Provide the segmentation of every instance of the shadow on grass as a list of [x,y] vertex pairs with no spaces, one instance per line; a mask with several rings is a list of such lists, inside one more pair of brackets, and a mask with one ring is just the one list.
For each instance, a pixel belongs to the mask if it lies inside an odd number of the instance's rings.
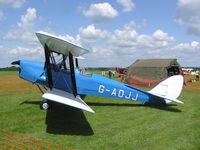
[[[182,112],[182,111],[178,109],[173,107],[174,106],[178,106],[175,104],[166,104],[165,106],[152,104],[138,104],[132,103],[134,104],[129,104],[121,103],[123,104],[117,103],[104,103],[100,102],[102,103],[98,102],[100,103],[94,102],[86,102],[88,105],[93,106],[112,106],[127,107],[147,107],[151,108],[156,109],[167,111],[174,112]],[[39,105],[40,102],[30,101],[26,101],[22,103],[36,104]],[[68,106],[64,106],[66,110],[66,108]],[[71,108],[70,106],[69,108]]]
[[[45,122],[47,126],[46,131],[47,132],[52,134],[71,135],[76,135],[89,136],[94,134],[94,133],[82,110],[76,109],[72,107],[68,106],[53,102],[49,102],[52,106],[52,108],[48,110],[47,111],[46,118]],[[36,101],[26,101],[20,104],[29,104],[38,105],[39,107],[40,102]],[[39,110],[37,111],[41,111],[43,110]]]
[[151,108],[158,109],[166,111],[175,112],[183,112],[181,110],[170,106],[178,106],[175,104],[166,104],[166,106],[162,106],[149,104],[145,104],[143,105]]
[[57,103],[51,103],[53,104],[53,108],[47,111],[46,121],[47,127],[47,133],[58,134],[77,135],[82,135],[86,136],[93,135],[94,133],[82,110],[77,109],[64,105]]
[[[21,103],[20,104],[20,105],[27,104],[39,105],[40,103],[40,101],[31,101],[27,100]],[[39,108],[39,107],[38,106],[38,108]]]
[[162,106],[150,104],[128,104],[112,103],[100,103],[92,102],[88,102],[86,103],[90,106],[112,106],[127,107],[148,107],[162,110],[167,111],[176,112],[180,112],[182,111],[176,108],[170,106],[178,106],[175,104],[167,104],[166,106]]

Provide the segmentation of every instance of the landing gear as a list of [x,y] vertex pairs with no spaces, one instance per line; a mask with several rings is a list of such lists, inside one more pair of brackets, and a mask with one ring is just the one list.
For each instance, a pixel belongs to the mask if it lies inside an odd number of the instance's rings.
[[50,106],[47,100],[45,99],[41,101],[40,104],[40,109],[43,110],[47,110],[51,107]]

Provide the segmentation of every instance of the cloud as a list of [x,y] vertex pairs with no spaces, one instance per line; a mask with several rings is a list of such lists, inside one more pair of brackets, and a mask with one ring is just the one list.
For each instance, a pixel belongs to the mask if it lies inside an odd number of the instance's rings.
[[[57,35],[77,45],[82,46],[92,52],[84,55],[85,60],[80,60],[81,66],[91,66],[95,67],[100,66],[108,67],[113,66],[120,66],[124,67],[128,66],[133,63],[136,59],[153,58],[177,58],[181,65],[188,66],[198,65],[197,63],[198,58],[200,55],[200,41],[194,41],[190,43],[177,43],[175,38],[167,33],[160,29],[155,30],[152,34],[140,34],[137,29],[137,25],[133,20],[120,28],[110,31],[101,28],[97,28],[94,24],[79,28],[79,33],[75,36],[71,36],[67,34],[61,35]],[[10,60],[21,59],[21,58],[37,60],[42,60],[44,56],[43,49],[38,41],[37,44],[32,46],[28,45],[27,47],[19,46],[15,48],[11,48],[4,57],[9,57]],[[21,19],[17,26],[19,28],[25,25],[28,28],[33,28],[35,24],[31,20],[28,15],[24,15]],[[28,22],[32,25],[26,25],[28,19],[30,19]]]
[[184,66],[199,66],[200,64],[199,64],[200,48],[200,42],[194,41],[190,42],[192,43],[180,43],[176,45],[175,45],[170,49],[169,54],[171,54],[174,58],[178,58],[179,61],[180,59],[180,63]]
[[134,23],[133,21],[125,25],[124,26],[122,29],[117,29],[111,34],[110,43],[116,47],[131,48],[135,47],[136,43],[136,40],[138,36],[138,34],[136,30],[136,28],[135,21]]
[[[88,26],[84,28],[80,28],[79,33],[81,44],[85,41],[91,40],[92,42],[88,43],[84,43],[86,48],[90,47],[91,53],[86,54],[86,62],[82,61],[86,67],[88,63],[93,66],[127,66],[131,64],[135,60],[139,58],[157,58],[164,57],[171,58],[174,56],[170,54],[172,48],[175,44],[175,38],[167,33],[159,29],[154,32],[150,35],[144,34],[139,34],[137,31],[137,25],[133,20],[127,24],[125,24],[122,28],[116,29],[112,32],[98,28],[96,28],[93,24]],[[195,43],[192,44],[195,45]]]
[[83,14],[87,17],[92,18],[93,21],[96,22],[102,22],[110,20],[118,16],[118,14],[117,10],[116,10],[108,3],[107,2],[103,3],[91,4],[88,10],[84,11],[83,10]]
[[14,8],[21,8],[27,0],[0,0],[0,5],[9,5],[13,7]]
[[172,50],[175,50],[176,52],[176,50],[185,52],[189,53],[193,52],[198,53],[198,50],[200,54],[200,43],[196,41],[192,41],[191,43],[181,43],[172,48]]
[[200,6],[200,1],[198,0],[178,0],[177,12],[175,20],[178,24],[186,27],[189,34],[198,35],[199,37],[200,33],[200,12],[199,14]]
[[25,59],[36,60],[41,60],[43,58],[43,54],[44,52],[42,47],[38,45],[37,46],[29,47],[23,47],[19,46],[15,48],[10,49],[8,53],[10,58],[11,57],[14,61],[16,59],[23,59],[21,58]]
[[158,49],[164,49],[168,47],[173,44],[175,40],[174,37],[170,36],[166,33],[159,29],[155,31],[152,35],[140,34],[137,32],[136,27],[137,26],[132,20],[129,24],[123,25],[125,26],[121,29],[117,29],[113,32],[115,33],[111,33],[112,36],[109,38],[107,39],[110,39],[110,43],[117,49],[121,56],[122,52],[123,53],[128,55],[132,53],[132,54],[135,53],[135,50],[140,49],[152,51],[154,51]]
[[82,28],[82,27],[79,29],[80,37],[88,41],[94,41],[98,39],[105,39],[109,36],[109,32],[107,31],[95,28],[94,24],[90,25],[85,28]]
[[36,39],[36,38],[34,34],[34,26],[37,20],[37,12],[35,8],[28,8],[26,12],[26,14],[21,16],[20,22],[16,23],[18,24],[6,34],[4,35],[3,39],[10,40],[16,40],[31,41],[35,41]]
[[171,36],[170,38],[168,35],[168,33],[163,32],[163,31],[159,29],[155,31],[152,36],[157,40],[161,41],[165,40],[166,41],[173,41],[174,39],[175,38]]
[[117,0],[117,2],[123,6],[123,10],[124,12],[128,12],[132,11],[135,7],[135,5],[132,0]]

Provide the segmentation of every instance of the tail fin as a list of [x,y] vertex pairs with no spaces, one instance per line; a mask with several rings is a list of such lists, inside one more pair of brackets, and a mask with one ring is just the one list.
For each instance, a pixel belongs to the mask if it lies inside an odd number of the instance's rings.
[[182,90],[183,84],[183,76],[179,75],[175,75],[175,76],[170,77],[160,83],[155,87],[151,90],[148,92],[150,93],[157,96],[161,97],[165,99],[166,103],[173,102],[184,103],[181,101],[176,99],[179,97],[179,96]]

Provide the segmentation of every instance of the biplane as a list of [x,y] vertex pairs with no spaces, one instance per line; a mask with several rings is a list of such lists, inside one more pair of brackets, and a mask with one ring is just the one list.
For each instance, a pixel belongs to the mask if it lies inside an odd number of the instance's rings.
[[[144,91],[119,82],[102,76],[97,74],[85,74],[79,69],[79,65],[78,60],[83,55],[89,52],[89,51],[62,38],[43,32],[37,32],[36,35],[40,42],[44,48],[45,62],[39,62],[28,60],[20,60],[12,62],[12,65],[19,65],[19,77],[34,84],[38,85],[39,88],[43,93],[42,97],[43,99],[40,104],[40,109],[47,109],[51,106],[50,101],[52,101],[94,113],[94,112],[83,100],[84,96],[90,95],[103,97],[116,98],[125,100],[138,101],[143,103],[158,104],[164,105],[170,102],[184,103],[176,98],[181,94],[183,83],[183,77],[179,75],[173,76],[165,80],[160,83],[150,91]],[[44,93],[42,87],[46,89]]]

